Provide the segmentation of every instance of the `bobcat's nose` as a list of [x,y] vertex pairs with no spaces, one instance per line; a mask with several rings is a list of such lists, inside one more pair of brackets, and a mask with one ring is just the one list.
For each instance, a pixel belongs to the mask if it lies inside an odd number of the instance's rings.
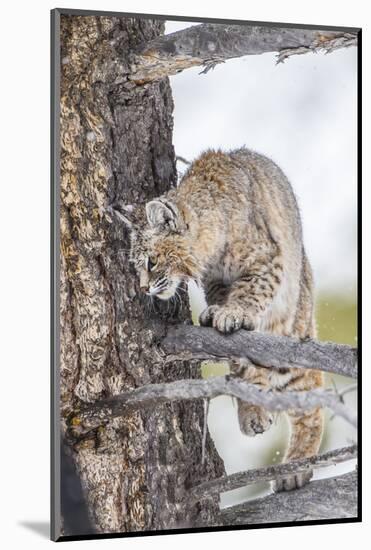
[[146,293],[148,293],[149,289],[149,286],[147,285],[142,285],[144,286],[140,286],[140,288],[141,292]]

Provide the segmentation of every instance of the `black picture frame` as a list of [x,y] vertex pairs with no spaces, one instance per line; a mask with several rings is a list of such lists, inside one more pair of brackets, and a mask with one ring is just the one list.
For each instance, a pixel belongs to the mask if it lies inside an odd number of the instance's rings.
[[362,522],[362,402],[361,398],[362,384],[362,367],[359,371],[358,381],[360,390],[358,397],[358,446],[359,450],[358,463],[358,517],[274,523],[267,523],[256,525],[243,525],[216,527],[173,529],[172,530],[66,536],[61,534],[61,439],[59,403],[60,399],[59,382],[60,326],[59,322],[60,292],[59,278],[60,274],[59,256],[60,242],[60,206],[59,202],[60,184],[60,104],[60,17],[64,15],[133,17],[137,18],[192,22],[199,23],[216,23],[291,28],[302,28],[335,31],[356,32],[358,36],[357,59],[357,134],[358,138],[357,151],[357,221],[358,277],[357,300],[358,306],[357,315],[359,362],[362,366],[361,314],[362,294],[362,237],[361,233],[362,221],[361,187],[362,173],[362,28],[317,25],[311,24],[305,25],[289,23],[225,19],[120,12],[56,8],[51,11],[51,240],[51,388],[51,433],[51,540],[58,541],[101,539],[176,534],[194,532],[211,532],[308,525]]

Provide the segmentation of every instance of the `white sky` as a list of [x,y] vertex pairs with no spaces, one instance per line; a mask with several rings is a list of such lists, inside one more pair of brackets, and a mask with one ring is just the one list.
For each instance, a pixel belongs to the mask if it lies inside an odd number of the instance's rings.
[[[353,294],[356,281],[356,196],[357,182],[356,163],[357,155],[356,112],[356,48],[349,48],[329,54],[307,54],[290,58],[276,67],[274,53],[229,60],[205,75],[199,75],[201,68],[188,69],[170,79],[175,103],[174,120],[174,142],[176,153],[190,160],[209,147],[228,149],[245,145],[272,158],[284,171],[290,180],[298,199],[302,214],[305,245],[314,271],[317,289]],[[166,22],[166,34],[194,24],[182,22]]]

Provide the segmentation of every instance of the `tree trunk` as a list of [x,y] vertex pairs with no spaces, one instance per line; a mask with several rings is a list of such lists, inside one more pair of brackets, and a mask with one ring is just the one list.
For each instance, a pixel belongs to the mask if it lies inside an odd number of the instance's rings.
[[181,304],[165,304],[151,311],[139,294],[137,278],[128,260],[129,239],[125,229],[107,215],[107,206],[118,200],[131,204],[141,203],[166,191],[176,183],[175,157],[172,144],[173,104],[168,78],[143,87],[131,83],[129,58],[137,45],[162,35],[164,22],[126,18],[61,15],[61,260],[60,269],[61,329],[60,376],[62,431],[66,439],[86,496],[91,520],[98,532],[122,532],[165,529],[215,524],[219,502],[213,496],[199,504],[189,504],[182,498],[188,487],[224,474],[224,467],[208,434],[205,465],[201,465],[203,407],[199,401],[157,404],[145,410],[128,412],[90,431],[82,437],[73,437],[66,427],[66,417],[85,403],[107,398],[146,384],[200,377],[197,361],[179,361],[165,364],[157,349],[156,341],[163,336],[164,324],[190,322],[189,305],[185,298]]

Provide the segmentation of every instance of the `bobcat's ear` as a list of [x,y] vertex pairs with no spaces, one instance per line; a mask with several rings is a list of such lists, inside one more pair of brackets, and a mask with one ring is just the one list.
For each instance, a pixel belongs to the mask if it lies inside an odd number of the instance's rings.
[[111,205],[107,207],[108,213],[113,217],[115,217],[126,225],[129,229],[134,230],[134,215],[133,217],[134,207],[131,205],[127,205],[121,202],[116,203]]
[[173,230],[177,230],[179,223],[179,213],[177,208],[175,204],[165,199],[156,199],[151,201],[146,204],[146,212],[148,223],[154,228],[164,228],[168,227]]

